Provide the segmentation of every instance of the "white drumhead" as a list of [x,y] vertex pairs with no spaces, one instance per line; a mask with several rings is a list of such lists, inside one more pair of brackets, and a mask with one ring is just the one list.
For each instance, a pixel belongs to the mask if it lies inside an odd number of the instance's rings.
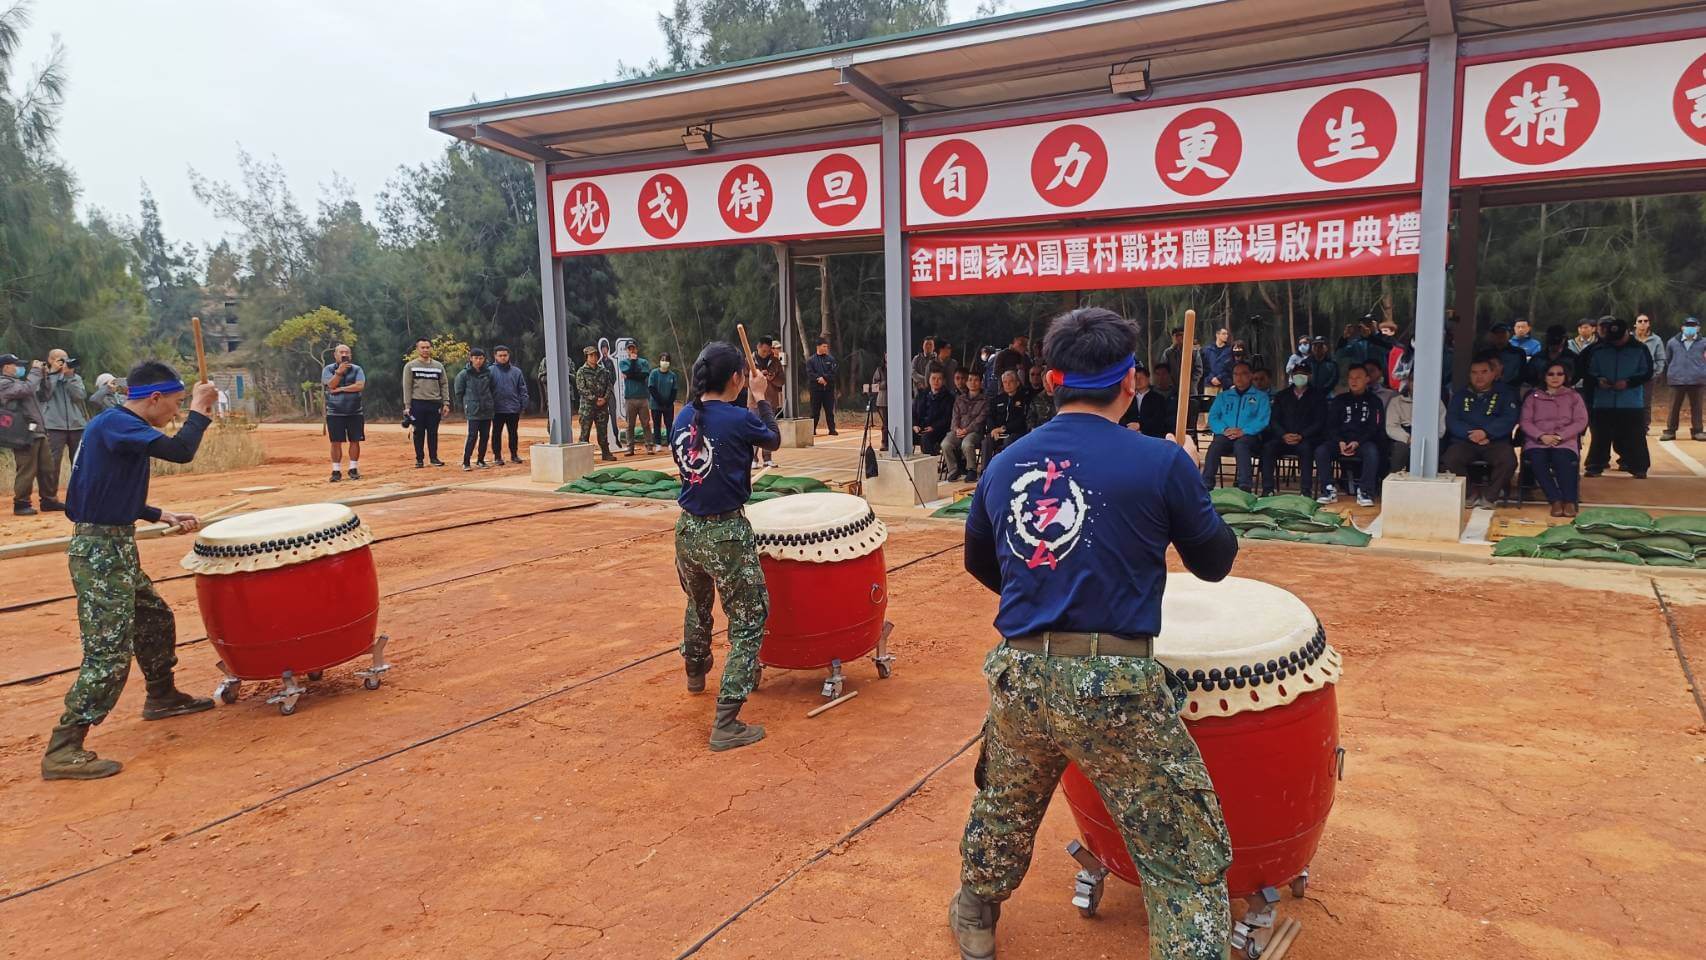
[[811,562],[836,562],[865,556],[881,547],[886,540],[886,527],[863,498],[843,493],[815,492],[783,496],[746,507],[746,515],[756,534],[759,553],[775,558]]
[[348,506],[332,503],[319,503],[261,510],[217,521],[199,531],[190,553],[180,563],[185,568],[201,574],[228,574],[288,566],[356,549],[372,542],[371,531]]
[[1224,716],[1282,706],[1304,694],[1338,681],[1342,658],[1326,641],[1324,631],[1308,606],[1290,592],[1264,582],[1241,578],[1208,583],[1185,574],[1169,575],[1163,602],[1163,629],[1155,644],[1156,658],[1186,685],[1190,698],[1185,717]]

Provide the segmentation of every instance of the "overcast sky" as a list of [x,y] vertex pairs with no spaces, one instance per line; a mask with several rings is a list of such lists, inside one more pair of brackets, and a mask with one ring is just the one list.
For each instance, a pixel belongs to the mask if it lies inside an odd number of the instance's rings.
[[[301,0],[269,5],[223,0],[35,0],[20,60],[25,69],[46,59],[54,35],[66,46],[70,84],[57,146],[81,182],[83,209],[94,206],[135,219],[141,182],[146,181],[158,201],[169,239],[213,242],[228,230],[194,199],[187,178],[189,167],[215,179],[236,180],[236,148],[282,161],[299,203],[309,212],[335,172],[348,179],[371,214],[371,199],[400,165],[427,161],[446,141],[425,127],[428,110],[469,102],[557,90],[615,79],[618,62],[641,64],[663,52],[656,17],[672,0],[414,0],[404,3],[363,0]],[[948,0],[953,20],[969,19],[977,0]],[[1034,9],[1056,0],[1007,0],[1005,10]]]

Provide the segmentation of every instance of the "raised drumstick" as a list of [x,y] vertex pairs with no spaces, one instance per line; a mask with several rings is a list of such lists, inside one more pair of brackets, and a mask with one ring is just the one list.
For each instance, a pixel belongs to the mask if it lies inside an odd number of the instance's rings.
[[198,371],[198,382],[203,383],[208,382],[207,365],[200,320],[199,316],[193,316],[190,320]]

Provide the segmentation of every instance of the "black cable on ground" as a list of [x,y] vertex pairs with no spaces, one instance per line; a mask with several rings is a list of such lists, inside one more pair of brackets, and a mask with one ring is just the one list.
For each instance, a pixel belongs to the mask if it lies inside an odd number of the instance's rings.
[[965,753],[983,738],[981,732],[972,737],[945,759],[933,767],[896,797],[830,845],[820,849],[746,904],[718,924],[678,955],[674,960],[682,960],[695,954],[720,933],[808,868],[831,854],[835,848],[849,842],[874,825],[918,792],[930,779]]
[[1656,579],[1650,578],[1650,582],[1661,611],[1666,621],[1673,647],[1692,695],[1703,721],[1706,722],[1706,700],[1703,696],[1701,689],[1681,640],[1680,630],[1666,598],[1663,594]]

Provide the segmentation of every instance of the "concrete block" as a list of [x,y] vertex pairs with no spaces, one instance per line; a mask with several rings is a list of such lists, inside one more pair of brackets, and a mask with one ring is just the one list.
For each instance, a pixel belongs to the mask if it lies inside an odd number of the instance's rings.
[[1381,537],[1425,541],[1457,542],[1462,534],[1464,519],[1465,480],[1453,475],[1442,475],[1432,479],[1414,477],[1407,473],[1398,473],[1387,477],[1382,488]]
[[938,499],[937,457],[926,455],[911,455],[903,461],[887,456],[878,456],[878,476],[863,480],[864,497],[872,504],[897,507],[916,506],[921,502],[928,503]]
[[814,446],[815,441],[813,421],[806,418],[794,418],[792,419],[778,419],[778,424],[782,448],[808,448]]
[[535,443],[530,448],[531,479],[536,482],[550,483],[559,485],[570,482],[592,471],[594,464],[594,449],[592,444],[549,444]]

